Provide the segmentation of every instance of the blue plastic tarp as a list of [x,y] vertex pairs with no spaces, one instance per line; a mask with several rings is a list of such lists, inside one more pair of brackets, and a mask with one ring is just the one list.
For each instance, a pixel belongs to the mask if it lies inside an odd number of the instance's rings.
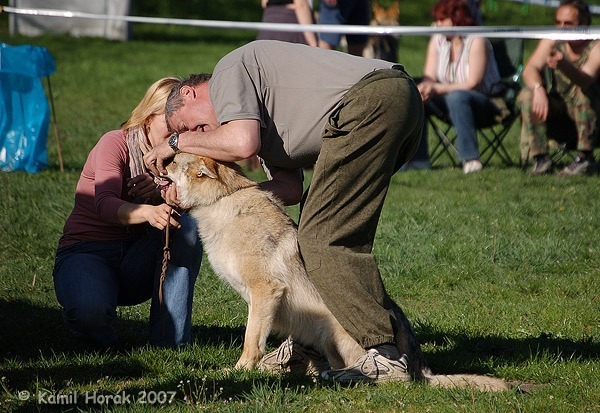
[[50,116],[50,109],[42,82],[43,77],[50,75],[56,71],[55,61],[45,47],[25,45],[21,46],[12,46],[0,42],[0,170],[5,171],[23,170],[32,173],[38,172],[47,166],[47,149],[46,145]]

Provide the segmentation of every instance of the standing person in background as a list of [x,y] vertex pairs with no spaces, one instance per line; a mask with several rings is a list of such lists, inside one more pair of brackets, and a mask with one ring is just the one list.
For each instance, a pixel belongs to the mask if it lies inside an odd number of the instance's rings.
[[[261,4],[263,9],[262,22],[267,23],[286,23],[307,25],[314,24],[314,19],[312,7],[312,0],[261,0]],[[318,47],[318,40],[316,32],[290,32],[270,30],[261,30],[257,36],[257,40],[277,40],[286,42],[303,44],[314,47]],[[240,164],[250,171],[257,169],[261,164],[257,156],[240,161]]]
[[[96,347],[109,347],[116,344],[117,337],[112,325],[117,315],[116,306],[129,306],[138,304],[152,298],[150,313],[150,342],[162,346],[178,346],[189,342],[191,337],[191,317],[194,286],[202,258],[202,247],[193,218],[185,213],[180,213],[163,201],[162,197],[176,203],[174,190],[161,186],[162,182],[153,178],[144,165],[142,156],[154,147],[167,140],[170,136],[164,116],[164,107],[171,88],[179,83],[179,79],[170,77],[154,82],[123,127],[103,135],[88,156],[76,188],[74,208],[67,220],[57,250],[53,275],[56,295],[62,307],[63,318],[72,336]],[[164,242],[162,231],[169,225],[174,227],[170,234],[170,247],[171,255],[162,289],[162,303],[159,294]]]
[[[592,174],[598,171],[598,165],[594,158],[594,141],[598,139],[600,106],[600,40],[585,40],[559,41],[548,39],[541,39],[530,57],[522,73],[525,86],[518,98],[521,105],[522,123],[521,142],[527,144],[530,156],[535,160],[531,171],[532,175],[543,175],[551,172],[553,168],[552,160],[548,154],[548,134],[559,141],[566,136],[556,136],[558,131],[568,131],[570,126],[574,123],[577,134],[577,143],[578,155],[573,162],[564,168],[561,174],[566,176]],[[555,25],[560,28],[566,27],[587,26],[591,25],[591,14],[588,4],[581,0],[565,0],[556,10]],[[544,86],[543,75],[546,68],[550,70],[554,79],[555,87],[548,92]]]
[[[318,23],[322,25],[332,24],[339,25],[369,25],[371,18],[371,9],[369,0],[321,0],[319,8],[319,19]],[[362,56],[364,48],[367,44],[369,36],[366,34],[349,34],[345,36],[347,41],[348,53],[357,56]],[[340,33],[320,33],[319,38],[319,47],[327,49],[334,49],[339,46],[342,34]]]
[[[486,38],[470,35],[463,36],[456,34],[448,35],[436,34],[431,37],[428,45],[424,69],[424,77],[418,85],[428,115],[436,112],[431,108],[447,113],[457,133],[459,157],[465,174],[482,170],[477,143],[477,124],[490,122],[500,111],[489,96],[500,78],[491,43]],[[474,22],[470,9],[464,0],[440,0],[433,6],[431,14],[438,27],[472,26]],[[427,128],[423,128],[424,133],[418,153],[427,156]],[[412,163],[419,158],[413,158]]]
[[[311,0],[261,0],[261,4],[263,8],[262,22],[269,23],[285,23],[309,25],[314,23]],[[318,45],[316,33],[312,32],[288,32],[280,31],[262,30],[258,33],[257,40],[278,40],[287,42],[304,44],[315,47]]]

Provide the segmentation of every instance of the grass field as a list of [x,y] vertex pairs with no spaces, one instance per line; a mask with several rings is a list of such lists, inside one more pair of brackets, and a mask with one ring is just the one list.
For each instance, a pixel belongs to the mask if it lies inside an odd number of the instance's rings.
[[[66,169],[60,173],[54,133],[48,135],[49,168],[32,176],[22,172],[0,173],[0,378],[0,411],[73,411],[103,408],[110,411],[190,410],[279,412],[286,411],[390,412],[600,412],[600,215],[598,211],[599,176],[568,179],[551,176],[531,178],[518,167],[505,167],[496,161],[482,172],[466,176],[444,163],[434,170],[399,173],[393,179],[374,248],[387,289],[411,319],[430,365],[435,372],[490,374],[510,380],[539,384],[530,395],[513,392],[487,394],[466,390],[439,390],[416,383],[408,387],[399,384],[340,386],[296,376],[277,376],[256,372],[225,372],[222,368],[233,366],[241,350],[247,307],[235,292],[218,280],[205,260],[195,290],[193,343],[181,351],[158,349],[146,345],[149,304],[119,308],[119,347],[110,351],[89,351],[76,346],[68,340],[54,293],[51,276],[55,247],[72,204],[76,182],[88,152],[104,132],[120,127],[149,84],[159,77],[211,71],[219,57],[252,39],[254,33],[209,31],[197,29],[139,27],[133,40],[125,43],[54,36],[8,38],[5,16],[0,15],[0,40],[12,44],[33,44],[47,47],[56,60],[58,70],[51,78]],[[484,0],[489,24],[543,24],[553,19],[547,9]],[[415,76],[421,74],[426,38],[406,36],[400,41],[400,59]],[[428,24],[427,7],[405,1],[401,3],[404,24]],[[508,149],[517,160],[518,123],[508,137]],[[252,178],[263,179],[262,173],[252,173]],[[527,54],[535,43],[527,42]],[[268,345],[277,346],[275,336]]]

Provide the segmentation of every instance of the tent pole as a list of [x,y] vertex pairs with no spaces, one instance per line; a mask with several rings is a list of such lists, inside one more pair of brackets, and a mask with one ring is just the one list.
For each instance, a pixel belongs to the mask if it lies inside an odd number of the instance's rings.
[[50,80],[50,76],[46,76],[48,87],[50,98],[52,115],[53,119],[54,131],[57,146],[59,161],[60,171],[64,173],[64,164],[63,160],[61,144],[59,135],[57,122],[56,118],[56,114]]

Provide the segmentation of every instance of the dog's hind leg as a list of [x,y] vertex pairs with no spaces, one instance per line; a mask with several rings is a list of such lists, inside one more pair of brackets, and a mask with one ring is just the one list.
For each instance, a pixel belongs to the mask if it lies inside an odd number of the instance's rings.
[[282,298],[286,290],[285,285],[274,281],[270,281],[265,283],[254,286],[249,294],[250,300],[248,304],[248,319],[245,334],[243,352],[235,367],[238,368],[253,369],[262,358],[264,354],[267,339],[271,331],[274,319],[280,307]]
[[328,331],[324,336],[328,338],[324,347],[324,351],[329,362],[332,368],[337,369],[346,367],[352,364],[366,353],[364,348],[354,340],[333,315],[334,314],[330,314],[326,323]]

